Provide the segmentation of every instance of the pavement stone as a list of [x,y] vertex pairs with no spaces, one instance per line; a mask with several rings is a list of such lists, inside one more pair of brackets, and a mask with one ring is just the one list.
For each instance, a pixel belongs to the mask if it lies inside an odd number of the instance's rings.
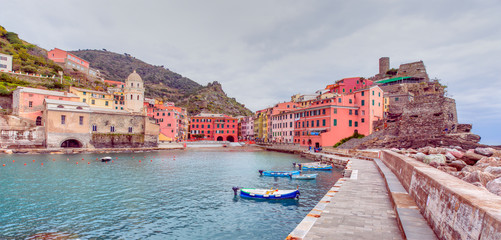
[[395,212],[393,209],[384,180],[378,171],[374,163],[370,161],[351,158],[353,170],[358,170],[357,178],[347,178],[340,189],[333,197],[330,203],[326,205],[321,217],[317,219],[304,238],[305,240],[328,239],[376,239],[380,240],[389,239],[403,239],[402,234],[398,226]]

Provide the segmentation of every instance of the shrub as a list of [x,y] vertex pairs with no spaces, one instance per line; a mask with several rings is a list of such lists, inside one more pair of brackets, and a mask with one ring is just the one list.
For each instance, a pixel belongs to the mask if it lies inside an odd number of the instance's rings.
[[345,138],[342,139],[332,147],[336,148],[341,145],[350,140],[353,138],[362,138],[366,136],[362,134],[360,134],[357,132],[355,132],[352,136]]
[[23,44],[23,42],[19,39],[18,34],[17,34],[13,32],[6,32],[5,35],[7,40],[12,44]]
[[0,95],[3,96],[9,96],[13,93],[7,89],[4,85],[0,85]]

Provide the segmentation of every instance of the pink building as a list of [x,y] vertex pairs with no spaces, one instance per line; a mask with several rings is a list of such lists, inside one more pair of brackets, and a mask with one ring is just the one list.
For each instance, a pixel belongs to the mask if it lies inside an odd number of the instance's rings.
[[291,111],[283,111],[277,114],[271,116],[272,142],[285,143],[294,143],[294,113]]
[[74,94],[66,92],[46,90],[26,87],[18,87],[13,92],[12,102],[13,114],[22,118],[30,120],[37,125],[42,125],[42,112],[44,109],[44,99],[50,99],[68,101],[74,101],[78,102],[80,101],[78,96]]
[[344,94],[349,94],[354,92],[359,89],[365,88],[370,86],[374,83],[371,81],[363,78],[357,77],[353,77],[351,78],[346,78],[336,81],[336,83],[327,86],[326,89],[333,93]]
[[289,112],[295,110],[299,105],[299,104],[295,102],[290,101],[288,102],[279,103],[272,107],[267,109],[266,113],[268,117],[267,120],[267,137],[268,141],[272,141],[273,137],[273,133],[272,122],[273,116],[284,112]]
[[54,61],[55,62],[64,64],[66,68],[72,68],[84,73],[89,74],[89,70],[90,66],[88,62],[72,54],[60,49],[56,48],[47,53],[47,55],[49,59]]
[[350,94],[337,95],[331,98],[314,101],[311,105],[303,109],[296,110],[294,113],[295,121],[295,135],[294,142],[306,146],[318,147],[321,146],[332,146],[342,139],[350,136],[357,132],[364,135],[370,135],[373,131],[373,121],[383,119],[383,110],[384,104],[383,91],[377,86],[367,88],[359,89]]
[[160,125],[160,140],[169,141],[173,141],[183,139],[183,134],[180,128],[182,125],[182,109],[177,107],[167,106],[160,104],[155,104],[155,105],[144,102],[147,110],[147,115],[155,119],[156,123]]
[[240,138],[243,140],[253,140],[254,138],[254,121],[253,117],[242,117],[240,120],[240,124],[241,126],[240,131],[241,133]]

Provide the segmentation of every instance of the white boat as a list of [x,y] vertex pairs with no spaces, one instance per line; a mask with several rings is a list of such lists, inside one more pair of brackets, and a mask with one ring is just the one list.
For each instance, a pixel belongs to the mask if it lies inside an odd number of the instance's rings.
[[103,162],[107,162],[112,160],[113,159],[109,156],[101,158],[102,163]]
[[291,180],[292,179],[301,180],[312,180],[316,179],[317,175],[318,174],[301,174],[299,175],[290,175]]
[[260,189],[242,188],[240,191],[240,196],[243,197],[247,198],[264,199],[284,199],[299,198],[300,193],[298,189],[293,190],[289,190],[267,189]]

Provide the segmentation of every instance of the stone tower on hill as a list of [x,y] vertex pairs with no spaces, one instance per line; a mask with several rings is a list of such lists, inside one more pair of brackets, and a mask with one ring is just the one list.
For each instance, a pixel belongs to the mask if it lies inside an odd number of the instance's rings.
[[134,69],[134,72],[130,74],[127,78],[125,82],[124,90],[125,100],[125,104],[126,110],[132,113],[143,113],[144,95],[144,87],[142,78],[138,75]]

